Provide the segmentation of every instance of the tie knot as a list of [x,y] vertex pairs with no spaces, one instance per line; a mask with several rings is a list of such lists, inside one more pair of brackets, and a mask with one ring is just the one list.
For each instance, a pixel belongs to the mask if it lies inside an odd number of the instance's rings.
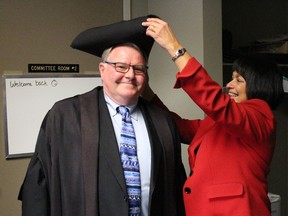
[[129,109],[127,107],[123,106],[119,106],[118,108],[118,112],[123,116],[125,116],[128,112],[129,114]]

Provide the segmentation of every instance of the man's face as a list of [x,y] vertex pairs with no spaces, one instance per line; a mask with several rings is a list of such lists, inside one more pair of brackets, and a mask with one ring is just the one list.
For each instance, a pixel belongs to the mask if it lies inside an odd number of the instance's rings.
[[[115,71],[115,65],[102,62],[99,65],[99,69],[102,80],[105,93],[116,103],[120,105],[128,105],[134,103],[142,93],[147,75],[148,74],[135,74],[132,67],[130,67],[127,73],[123,73]],[[125,63],[131,65],[144,65],[145,62],[141,54],[135,49],[131,47],[124,46],[120,46],[113,49],[107,58],[107,62],[118,62]]]

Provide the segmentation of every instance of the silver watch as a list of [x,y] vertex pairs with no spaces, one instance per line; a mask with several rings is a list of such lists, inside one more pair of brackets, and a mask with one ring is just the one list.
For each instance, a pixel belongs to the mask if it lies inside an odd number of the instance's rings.
[[180,57],[181,56],[185,54],[186,50],[185,48],[180,48],[182,49],[177,50],[175,54],[172,58],[173,62],[174,61]]

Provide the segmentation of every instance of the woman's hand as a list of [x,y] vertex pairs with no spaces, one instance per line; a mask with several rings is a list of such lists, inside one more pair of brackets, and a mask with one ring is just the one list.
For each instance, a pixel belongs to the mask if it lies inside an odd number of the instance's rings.
[[182,48],[182,45],[180,44],[172,30],[166,22],[158,18],[148,18],[147,21],[142,23],[142,25],[147,27],[146,31],[146,35],[151,36],[162,48],[166,49],[171,56],[174,56],[176,51],[181,48]]
[[[171,57],[174,57],[177,51],[183,47],[178,40],[169,25],[164,21],[158,18],[147,18],[147,21],[142,23],[142,25],[147,27],[146,31],[146,35],[150,36],[163,48],[169,53]],[[191,57],[187,50],[184,55],[183,55],[175,61],[174,61],[180,72],[184,68],[188,61]]]

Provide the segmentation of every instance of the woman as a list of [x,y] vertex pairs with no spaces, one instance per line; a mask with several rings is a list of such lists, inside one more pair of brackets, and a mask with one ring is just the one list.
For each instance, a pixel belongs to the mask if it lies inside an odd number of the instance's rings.
[[[188,143],[189,161],[191,172],[183,188],[186,216],[209,216],[213,215],[242,216],[266,216],[271,215],[266,180],[275,144],[276,125],[272,109],[275,109],[282,99],[283,95],[282,76],[273,62],[256,56],[244,57],[235,62],[231,81],[226,85],[228,94],[223,93],[221,86],[212,80],[200,63],[186,51],[177,39],[167,23],[157,18],[151,18],[141,24],[148,27],[146,33],[170,54],[180,72],[176,76],[175,88],[182,88],[190,97],[205,113],[207,117],[203,120],[191,120],[183,119],[176,114],[171,112],[176,122],[183,143]],[[165,106],[148,86],[142,96],[167,110]]]

